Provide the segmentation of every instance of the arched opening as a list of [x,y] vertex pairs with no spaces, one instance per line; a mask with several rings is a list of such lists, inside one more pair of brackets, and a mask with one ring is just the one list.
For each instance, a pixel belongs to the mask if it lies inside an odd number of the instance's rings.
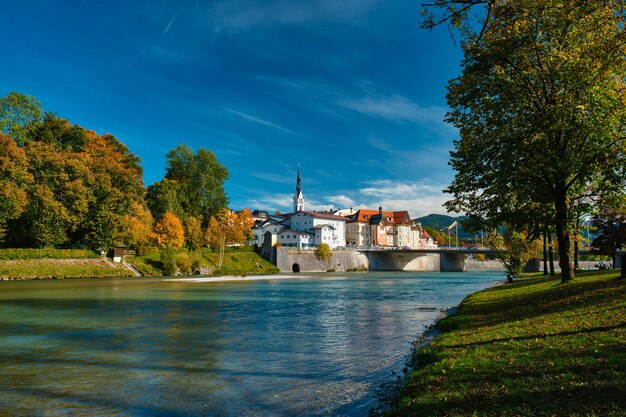
[[292,266],[292,272],[297,273],[301,272],[300,271],[300,265],[298,263],[294,263]]

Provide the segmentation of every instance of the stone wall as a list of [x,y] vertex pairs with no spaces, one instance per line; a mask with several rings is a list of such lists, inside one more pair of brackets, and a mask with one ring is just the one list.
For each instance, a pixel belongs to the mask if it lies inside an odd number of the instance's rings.
[[332,251],[333,256],[331,260],[327,262],[323,262],[316,259],[314,250],[298,250],[293,248],[283,247],[278,247],[276,250],[276,266],[283,272],[318,272],[331,270],[331,269],[339,272],[351,270],[369,270],[369,264],[368,258],[364,254],[354,251]]

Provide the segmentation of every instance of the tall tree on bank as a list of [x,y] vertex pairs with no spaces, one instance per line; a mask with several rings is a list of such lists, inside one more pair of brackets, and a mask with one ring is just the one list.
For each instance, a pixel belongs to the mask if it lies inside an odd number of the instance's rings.
[[18,146],[22,146],[30,140],[33,133],[38,127],[43,114],[38,100],[34,97],[15,92],[10,92],[5,96],[0,98],[0,132],[10,136],[14,139]]
[[556,232],[563,282],[575,277],[570,261],[570,235],[574,220],[570,200],[591,183],[616,184],[626,165],[626,142],[623,135],[626,122],[626,86],[624,82],[626,43],[624,20],[626,0],[564,2],[545,0],[511,0],[482,2],[436,1],[462,11],[461,3],[487,4],[488,18],[478,34],[465,25],[463,46],[464,58],[462,75],[449,83],[447,100],[452,110],[446,119],[460,129],[461,139],[456,141],[450,164],[458,172],[447,191],[455,196],[445,204],[449,210],[464,210],[471,218],[516,224],[553,209],[552,222]]
[[223,185],[229,176],[228,170],[217,159],[213,153],[205,149],[199,149],[195,154],[191,148],[185,145],[179,145],[168,152],[165,178],[149,187],[147,195],[149,206],[157,219],[166,211],[174,212],[185,220],[187,216],[192,216],[200,220],[203,225],[207,225],[210,217],[216,215],[222,209],[226,208],[228,201]]

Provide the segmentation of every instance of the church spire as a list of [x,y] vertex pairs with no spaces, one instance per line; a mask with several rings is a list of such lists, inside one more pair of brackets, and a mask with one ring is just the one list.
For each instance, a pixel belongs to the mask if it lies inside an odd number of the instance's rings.
[[298,164],[298,172],[297,179],[296,188],[293,200],[293,211],[294,213],[298,211],[304,211],[304,199],[302,191],[301,179],[300,170],[300,164]]

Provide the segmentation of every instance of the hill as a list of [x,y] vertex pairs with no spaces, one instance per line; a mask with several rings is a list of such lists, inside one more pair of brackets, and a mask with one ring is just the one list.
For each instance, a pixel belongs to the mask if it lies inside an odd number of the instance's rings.
[[459,232],[458,236],[462,239],[466,239],[473,238],[474,235],[463,231],[462,226],[460,226],[461,221],[465,219],[465,216],[461,216],[455,217],[446,215],[434,214],[429,214],[429,215],[414,219],[412,220],[419,222],[424,226],[431,227],[439,231],[446,227],[450,226],[454,221],[459,221]]

